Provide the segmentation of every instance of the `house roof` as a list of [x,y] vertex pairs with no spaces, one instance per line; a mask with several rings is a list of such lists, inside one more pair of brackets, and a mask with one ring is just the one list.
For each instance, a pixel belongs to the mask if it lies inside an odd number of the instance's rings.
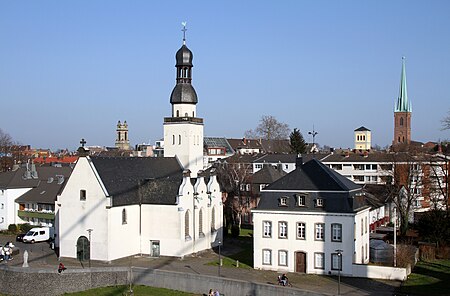
[[233,148],[231,146],[228,142],[226,138],[212,137],[204,137],[204,146],[213,148],[214,147],[222,147],[226,149],[226,154],[233,154],[234,152]]
[[[293,211],[302,212],[322,212],[345,213],[351,213],[367,207],[363,193],[360,186],[337,173],[316,159],[313,159],[300,166],[290,173],[276,181],[262,190],[262,195],[257,208],[259,210]],[[298,206],[298,195],[305,195],[305,206]],[[281,198],[286,198],[286,204],[281,206],[280,202]],[[323,200],[323,204],[318,207],[317,200],[319,199]]]
[[[47,181],[49,177],[55,177],[57,174],[66,176],[70,175],[71,168],[67,166],[65,167],[57,167],[45,165],[42,166],[36,165],[37,176],[30,175],[26,176],[27,169],[24,166],[14,171],[4,172],[6,173],[0,173],[0,188],[4,189],[23,188],[33,188],[38,186],[41,181]],[[31,172],[31,170],[28,171]]]
[[369,131],[371,130],[363,126],[360,127],[354,130],[355,131]]
[[264,165],[262,169],[253,174],[252,181],[253,184],[270,184],[277,180],[286,175],[286,174],[287,173],[282,170],[278,170],[271,165],[266,164],[268,165]]
[[328,167],[318,160],[316,159],[312,159],[294,170],[282,178],[265,188],[268,190],[293,190],[316,191],[349,191],[362,188],[361,187]]
[[112,198],[112,205],[117,206],[135,204],[176,204],[177,200],[178,191],[183,179],[183,169],[175,157],[160,158],[146,157],[141,158],[131,157],[90,157],[99,175],[109,194]]

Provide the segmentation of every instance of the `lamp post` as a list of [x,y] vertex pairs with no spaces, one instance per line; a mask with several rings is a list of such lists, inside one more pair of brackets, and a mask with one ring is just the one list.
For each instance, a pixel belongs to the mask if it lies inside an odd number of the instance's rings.
[[338,270],[338,295],[340,295],[340,272],[342,268],[342,256],[343,250],[339,249],[335,250],[336,254],[337,252],[338,260],[338,265],[339,263]]
[[89,268],[91,268],[91,231],[92,233],[93,229],[88,229],[87,231],[89,235]]
[[394,239],[394,267],[396,267],[396,258],[397,252],[396,248],[397,232],[397,209],[398,208],[394,207]]
[[218,273],[219,278],[221,275],[221,240],[219,240],[218,243],[219,258]]

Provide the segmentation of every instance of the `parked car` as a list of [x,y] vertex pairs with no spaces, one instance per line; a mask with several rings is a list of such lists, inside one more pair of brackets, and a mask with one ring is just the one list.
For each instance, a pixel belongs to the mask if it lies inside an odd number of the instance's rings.
[[16,236],[16,241],[21,242],[23,242],[23,237],[27,234],[25,233],[21,233]]

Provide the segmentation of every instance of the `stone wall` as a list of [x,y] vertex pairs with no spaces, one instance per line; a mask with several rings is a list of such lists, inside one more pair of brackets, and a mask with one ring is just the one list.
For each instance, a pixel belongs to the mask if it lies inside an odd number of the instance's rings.
[[15,295],[45,295],[47,296],[60,295],[67,292],[77,292],[99,287],[119,285],[125,285],[129,283],[129,268],[121,267],[82,269],[69,269],[59,274],[56,270],[31,268],[13,267],[2,265],[0,268],[0,294]]
[[271,296],[275,295],[282,296],[322,296],[323,294],[302,290],[274,285],[255,283],[212,276],[142,268],[133,268],[132,272],[126,267],[97,268],[85,269],[69,269],[60,274],[56,270],[31,268],[13,267],[0,265],[0,294],[13,295],[44,295],[48,296],[59,295],[70,292],[76,292],[101,287],[121,285],[127,285],[131,277],[133,285],[144,285],[201,294],[207,294],[210,288],[216,289],[226,296]]

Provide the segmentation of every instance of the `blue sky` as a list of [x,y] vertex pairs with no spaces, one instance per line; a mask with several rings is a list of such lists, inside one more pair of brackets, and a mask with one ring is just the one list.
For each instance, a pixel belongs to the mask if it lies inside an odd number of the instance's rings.
[[43,148],[76,148],[82,136],[91,145],[114,146],[116,121],[127,120],[132,144],[159,140],[163,135],[163,118],[171,114],[169,98],[175,83],[175,54],[182,43],[181,21],[187,21],[187,44],[194,54],[193,83],[199,98],[197,114],[205,119],[205,136],[242,137],[245,131],[255,127],[262,115],[271,115],[302,132],[308,141],[307,133],[314,125],[318,133],[315,140],[323,145],[346,148],[353,146],[353,130],[363,125],[372,130],[373,144],[384,146],[391,143],[393,132],[393,109],[399,89],[402,56],[406,56],[408,95],[413,107],[412,139],[425,142],[450,139],[450,131],[440,131],[440,121],[450,108],[450,1],[134,1],[0,1],[0,100],[1,104],[0,127],[21,143]]

